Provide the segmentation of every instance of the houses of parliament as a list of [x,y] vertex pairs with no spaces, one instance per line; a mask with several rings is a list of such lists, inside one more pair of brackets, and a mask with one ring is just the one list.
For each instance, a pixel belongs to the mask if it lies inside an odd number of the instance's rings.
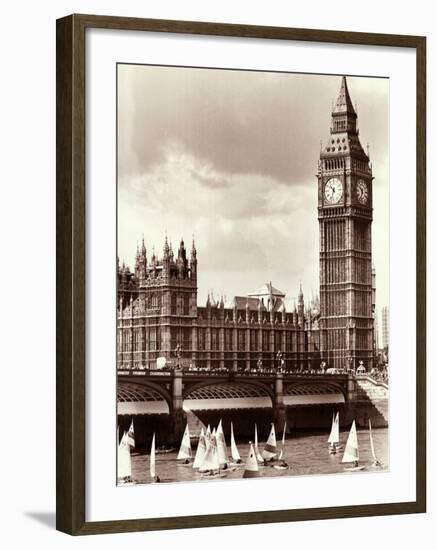
[[373,367],[375,290],[372,270],[371,229],[373,213],[372,198],[372,170],[370,162],[360,143],[356,112],[349,94],[346,78],[342,77],[338,98],[332,110],[329,135],[320,153],[317,170],[320,290],[319,297],[306,303],[300,287],[297,302],[290,312],[286,310],[285,301],[286,295],[269,282],[245,296],[236,296],[229,307],[222,299],[216,301],[209,295],[205,305],[197,306],[198,270],[201,266],[194,241],[188,252],[183,239],[175,253],[166,238],[160,259],[154,254],[149,257],[143,240],[137,251],[134,269],[117,265],[117,367],[124,369],[152,369],[165,360],[169,365],[192,366],[197,368],[234,370],[267,368],[300,371],[319,369],[322,364],[328,368],[356,368],[361,361],[367,371]]

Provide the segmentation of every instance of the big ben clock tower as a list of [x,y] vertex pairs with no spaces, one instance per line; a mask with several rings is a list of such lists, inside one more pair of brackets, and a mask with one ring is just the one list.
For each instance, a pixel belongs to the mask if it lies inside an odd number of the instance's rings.
[[371,236],[372,214],[372,171],[368,156],[362,148],[357,127],[357,116],[349,94],[346,77],[343,77],[338,98],[332,112],[329,140],[321,150],[318,168],[318,210],[320,245],[320,261],[321,355],[329,367],[342,368],[346,367],[357,368],[361,360],[369,371],[373,365],[372,269]]

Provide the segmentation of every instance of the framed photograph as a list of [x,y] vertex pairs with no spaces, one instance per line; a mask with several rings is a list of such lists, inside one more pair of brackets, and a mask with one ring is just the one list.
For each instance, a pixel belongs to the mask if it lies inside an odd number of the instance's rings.
[[82,15],[73,15],[57,20],[57,529],[75,535],[425,512],[426,506],[426,383],[425,370],[426,42],[424,37]]

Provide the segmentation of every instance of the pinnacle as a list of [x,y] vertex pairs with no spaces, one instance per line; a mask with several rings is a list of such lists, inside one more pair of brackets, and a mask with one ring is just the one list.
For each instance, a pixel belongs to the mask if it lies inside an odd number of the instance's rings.
[[349,92],[347,83],[346,76],[342,77],[341,85],[338,97],[332,113],[345,113],[356,114],[355,110],[352,103]]

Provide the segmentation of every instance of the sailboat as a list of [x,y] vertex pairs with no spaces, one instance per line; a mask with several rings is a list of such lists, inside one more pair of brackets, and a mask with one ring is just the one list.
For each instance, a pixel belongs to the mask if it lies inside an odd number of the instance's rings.
[[258,462],[263,464],[264,462],[264,460],[259,451],[258,444],[258,439],[257,426],[255,422],[255,429],[254,448],[255,454]]
[[121,485],[124,484],[132,483],[132,468],[131,461],[130,446],[128,442],[128,436],[127,432],[124,432],[123,436],[118,446],[117,461],[117,483]]
[[216,435],[213,430],[213,432],[210,437],[209,444],[204,456],[202,463],[199,468],[199,472],[209,477],[214,476],[224,477],[226,475],[220,473],[220,465],[217,447]]
[[160,482],[160,478],[156,474],[156,460],[155,439],[155,434],[154,432],[151,445],[150,458],[150,475],[152,482]]
[[203,461],[206,452],[207,446],[205,436],[204,428],[202,426],[201,430],[195,457],[193,463],[193,468],[199,468],[201,465]]
[[177,460],[184,460],[183,464],[185,465],[189,464],[192,455],[190,437],[188,422],[186,425],[178,455],[177,456]]
[[339,412],[335,413],[337,414],[333,413],[331,431],[328,440],[329,446],[330,444],[329,451],[330,454],[335,454],[343,448],[339,444]]
[[241,459],[235,440],[233,427],[233,423],[231,421],[231,454],[233,462],[233,464],[241,464]]
[[369,429],[370,447],[373,459],[372,467],[376,468],[380,468],[383,466],[381,462],[378,459],[375,451],[373,438],[372,427],[370,417],[369,419]]
[[274,425],[272,422],[270,433],[266,443],[262,452],[262,456],[265,461],[271,461],[275,459],[277,455],[276,435]]
[[245,467],[242,478],[248,478],[259,477],[259,468],[257,459],[254,447],[251,441],[250,444],[248,457],[246,461]]
[[280,453],[278,459],[280,462],[280,464],[275,465],[274,468],[283,470],[284,469],[288,469],[288,465],[285,460],[284,457],[285,447],[285,443],[286,429],[287,423],[285,420],[284,424],[282,437],[282,441]]
[[129,430],[127,434],[127,441],[130,447],[135,448],[135,443],[134,424],[132,419]]
[[225,438],[223,429],[222,424],[222,420],[220,419],[217,429],[216,434],[217,451],[219,460],[220,468],[227,469],[228,465],[228,455]]
[[351,467],[345,467],[345,470],[350,471],[356,471],[363,470],[364,466],[359,466],[359,456],[358,441],[355,420],[354,420],[351,427],[347,441],[345,451],[342,459],[342,463],[351,463],[355,464]]

